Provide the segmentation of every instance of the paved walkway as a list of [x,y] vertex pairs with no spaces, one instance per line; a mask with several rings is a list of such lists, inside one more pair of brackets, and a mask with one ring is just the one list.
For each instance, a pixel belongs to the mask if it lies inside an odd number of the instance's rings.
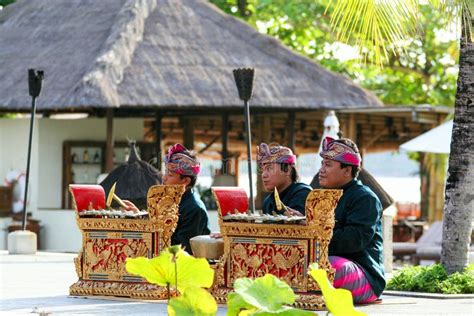
[[[68,296],[68,287],[77,280],[73,262],[74,254],[50,253],[39,253],[35,256],[25,255],[9,255],[4,251],[0,251],[0,315],[31,315],[43,313],[42,315],[99,315],[167,315],[166,302],[134,301],[124,299],[74,298]],[[474,299],[434,299],[406,297],[383,295],[383,304],[364,306],[359,306],[358,309],[372,315],[474,315]],[[226,306],[220,306],[217,315],[222,316],[226,314]],[[327,312],[319,312],[320,316]]]

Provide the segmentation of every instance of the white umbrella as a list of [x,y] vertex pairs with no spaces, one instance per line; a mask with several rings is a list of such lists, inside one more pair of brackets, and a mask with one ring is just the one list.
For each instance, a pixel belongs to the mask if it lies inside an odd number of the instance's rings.
[[400,149],[408,151],[425,152],[429,153],[446,154],[450,154],[450,148],[453,125],[453,120],[450,120],[437,127],[432,129],[429,131],[418,136],[407,142],[400,145]]

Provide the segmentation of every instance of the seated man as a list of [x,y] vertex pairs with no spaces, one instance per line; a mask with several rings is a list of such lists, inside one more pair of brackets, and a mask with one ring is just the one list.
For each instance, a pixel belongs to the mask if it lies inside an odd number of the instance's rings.
[[381,217],[382,213],[382,207],[378,198],[367,186],[363,185],[357,178],[361,163],[361,157],[356,144],[349,139],[344,138],[337,140],[327,136],[323,141],[323,146],[320,154],[323,159],[319,174],[319,182],[323,188],[332,189],[343,189],[343,194],[335,210],[335,225],[332,239],[329,246],[329,260],[336,271],[334,286],[347,289],[352,292],[354,303],[368,303],[377,299],[382,293],[386,283],[384,273],[382,231]]
[[[257,163],[260,169],[263,184],[265,191],[272,192],[263,200],[263,213],[268,214],[277,213],[287,215],[296,215],[300,216],[305,214],[305,204],[306,198],[312,188],[305,184],[297,182],[298,178],[298,174],[295,167],[296,161],[296,157],[293,153],[290,148],[281,146],[272,146],[262,143],[257,148]],[[283,210],[278,211],[276,207],[274,192],[275,187],[278,192],[281,201],[284,205]]]
[[[179,206],[179,217],[176,229],[171,238],[171,245],[181,244],[188,253],[192,254],[189,240],[193,237],[200,235],[207,235],[211,232],[208,227],[208,216],[206,208],[199,195],[193,189],[200,171],[200,163],[194,153],[188,150],[182,144],[176,144],[170,147],[165,158],[165,165],[166,169],[163,178],[163,184],[168,185],[177,185],[181,184],[186,186],[186,190],[183,194]],[[128,210],[134,210],[135,206],[130,202],[126,201],[129,206]]]

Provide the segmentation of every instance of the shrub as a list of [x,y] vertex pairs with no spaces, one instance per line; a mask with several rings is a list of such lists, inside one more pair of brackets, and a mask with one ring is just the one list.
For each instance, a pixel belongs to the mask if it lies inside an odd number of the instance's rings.
[[474,293],[474,265],[470,265],[465,271],[452,274],[448,276],[444,267],[440,264],[436,264],[431,266],[420,266],[406,267],[397,273],[387,284],[387,289],[394,290],[433,293],[456,294],[461,294]]

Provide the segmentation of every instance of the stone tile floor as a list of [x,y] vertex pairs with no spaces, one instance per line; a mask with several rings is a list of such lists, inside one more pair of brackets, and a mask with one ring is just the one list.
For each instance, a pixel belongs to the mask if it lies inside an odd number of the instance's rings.
[[[31,315],[43,313],[43,315],[90,315],[167,315],[166,302],[139,301],[114,298],[73,298],[68,296],[68,287],[77,280],[73,262],[74,254],[39,252],[35,255],[8,255],[6,251],[0,251],[0,315]],[[474,315],[474,298],[450,299],[409,297],[383,295],[383,302],[379,304],[363,306],[357,306],[358,309],[371,315]],[[226,307],[221,305],[217,315],[222,316],[226,314]],[[326,311],[319,311],[318,315],[325,315]]]

